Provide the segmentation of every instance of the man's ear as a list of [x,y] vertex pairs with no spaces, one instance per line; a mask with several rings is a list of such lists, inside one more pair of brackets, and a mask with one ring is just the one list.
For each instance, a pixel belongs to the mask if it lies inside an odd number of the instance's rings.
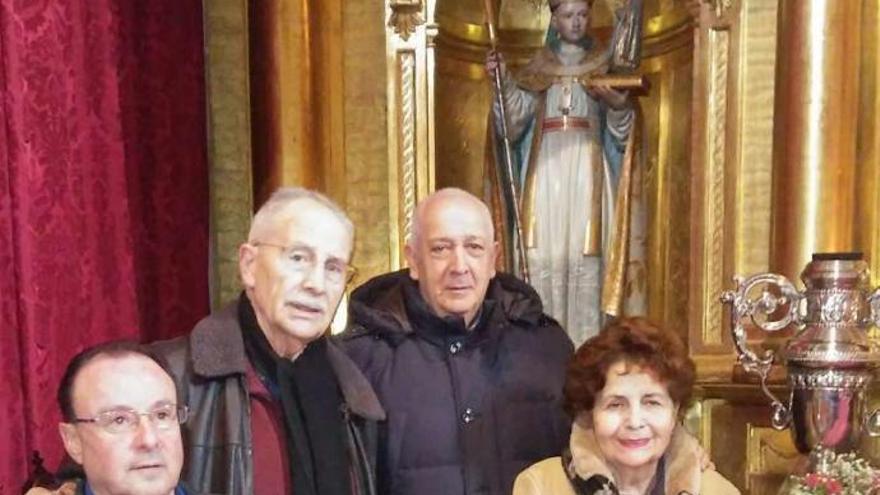
[[418,265],[416,262],[416,256],[415,250],[409,242],[404,245],[405,247],[404,252],[407,263],[409,270],[409,275],[414,281],[419,279]]
[[58,426],[60,435],[61,437],[66,451],[71,458],[79,464],[82,465],[82,445],[78,430],[74,424],[61,422]]
[[247,289],[252,289],[255,284],[255,278],[254,271],[257,253],[257,249],[253,244],[245,243],[239,247],[239,268],[240,276],[243,286]]

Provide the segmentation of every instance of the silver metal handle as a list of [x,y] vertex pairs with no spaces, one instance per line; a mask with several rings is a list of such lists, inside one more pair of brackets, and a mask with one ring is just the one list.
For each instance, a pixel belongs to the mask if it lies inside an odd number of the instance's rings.
[[771,401],[771,426],[777,430],[783,430],[788,427],[792,420],[791,406],[792,404],[792,396],[789,397],[788,405],[785,405],[776,398],[768,388],[766,384],[766,378],[762,376],[761,384],[762,390]]
[[869,306],[870,322],[877,327],[880,328],[880,287],[879,287],[873,291],[871,295],[867,298],[867,302]]
[[876,437],[880,436],[880,409],[876,409],[865,417],[863,426],[866,433],[871,437]]
[[[775,332],[794,324],[800,327],[803,319],[802,304],[803,296],[787,278],[781,275],[770,273],[762,273],[747,278],[735,277],[736,290],[722,292],[721,302],[731,306],[731,330],[739,361],[747,372],[760,376],[762,391],[771,401],[772,412],[771,423],[775,429],[785,429],[791,420],[790,400],[788,406],[784,405],[769,389],[766,382],[776,354],[768,349],[760,356],[748,347],[745,325],[748,322],[766,332]],[[782,308],[789,306],[779,319],[771,319]]]

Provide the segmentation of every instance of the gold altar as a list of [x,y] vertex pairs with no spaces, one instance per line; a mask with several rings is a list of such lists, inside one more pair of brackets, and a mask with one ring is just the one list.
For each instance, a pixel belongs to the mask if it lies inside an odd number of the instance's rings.
[[[880,0],[646,0],[642,69],[652,86],[642,99],[649,213],[649,316],[682,333],[698,366],[700,398],[687,418],[723,474],[748,493],[772,493],[797,456],[788,432],[778,432],[769,427],[769,405],[736,365],[727,319],[718,298],[735,275],[775,270],[794,279],[813,251],[863,251],[872,270],[872,286],[880,282],[880,117],[878,47]],[[361,280],[403,266],[402,247],[416,202],[435,188],[454,185],[481,194],[490,88],[482,66],[488,44],[481,0],[233,0],[204,3],[212,199],[212,286],[214,303],[228,299],[237,291],[235,254],[253,207],[276,185],[299,184],[324,190],[350,212],[358,231],[354,258]],[[549,14],[538,0],[495,0],[502,51],[512,65],[522,64],[542,42]],[[597,0],[595,26],[609,26],[611,16],[605,1]]]

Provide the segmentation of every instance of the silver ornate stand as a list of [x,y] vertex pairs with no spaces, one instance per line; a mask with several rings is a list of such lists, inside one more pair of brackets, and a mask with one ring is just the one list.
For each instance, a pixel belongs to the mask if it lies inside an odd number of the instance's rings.
[[[870,291],[867,265],[858,253],[815,254],[800,276],[806,289],[800,293],[786,277],[770,273],[757,274],[747,278],[735,277],[736,289],[722,293],[722,302],[731,306],[731,328],[739,359],[745,370],[760,377],[762,389],[771,401],[773,427],[780,430],[790,426],[795,444],[800,452],[809,453],[818,448],[844,452],[856,449],[861,435],[880,436],[880,409],[867,413],[866,391],[880,363],[880,352],[868,338],[867,331],[871,324],[880,326],[880,288]],[[786,405],[768,389],[766,379],[776,357],[774,352],[766,351],[760,356],[750,349],[746,340],[746,325],[768,332],[775,332],[793,325],[798,330],[781,351],[782,363],[787,370],[791,394]]]

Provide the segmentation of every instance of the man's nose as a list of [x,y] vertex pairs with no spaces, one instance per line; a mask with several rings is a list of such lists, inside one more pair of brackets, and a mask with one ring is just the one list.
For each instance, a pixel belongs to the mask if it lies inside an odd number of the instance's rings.
[[317,263],[307,268],[304,274],[303,286],[307,289],[316,292],[321,293],[325,290],[326,282],[326,277],[325,268]]
[[454,272],[459,273],[464,273],[468,271],[467,254],[463,246],[459,246],[454,249],[452,254],[451,267]]
[[135,441],[138,448],[146,450],[151,450],[157,447],[160,442],[160,438],[158,428],[148,417],[142,416],[136,428],[136,432]]

